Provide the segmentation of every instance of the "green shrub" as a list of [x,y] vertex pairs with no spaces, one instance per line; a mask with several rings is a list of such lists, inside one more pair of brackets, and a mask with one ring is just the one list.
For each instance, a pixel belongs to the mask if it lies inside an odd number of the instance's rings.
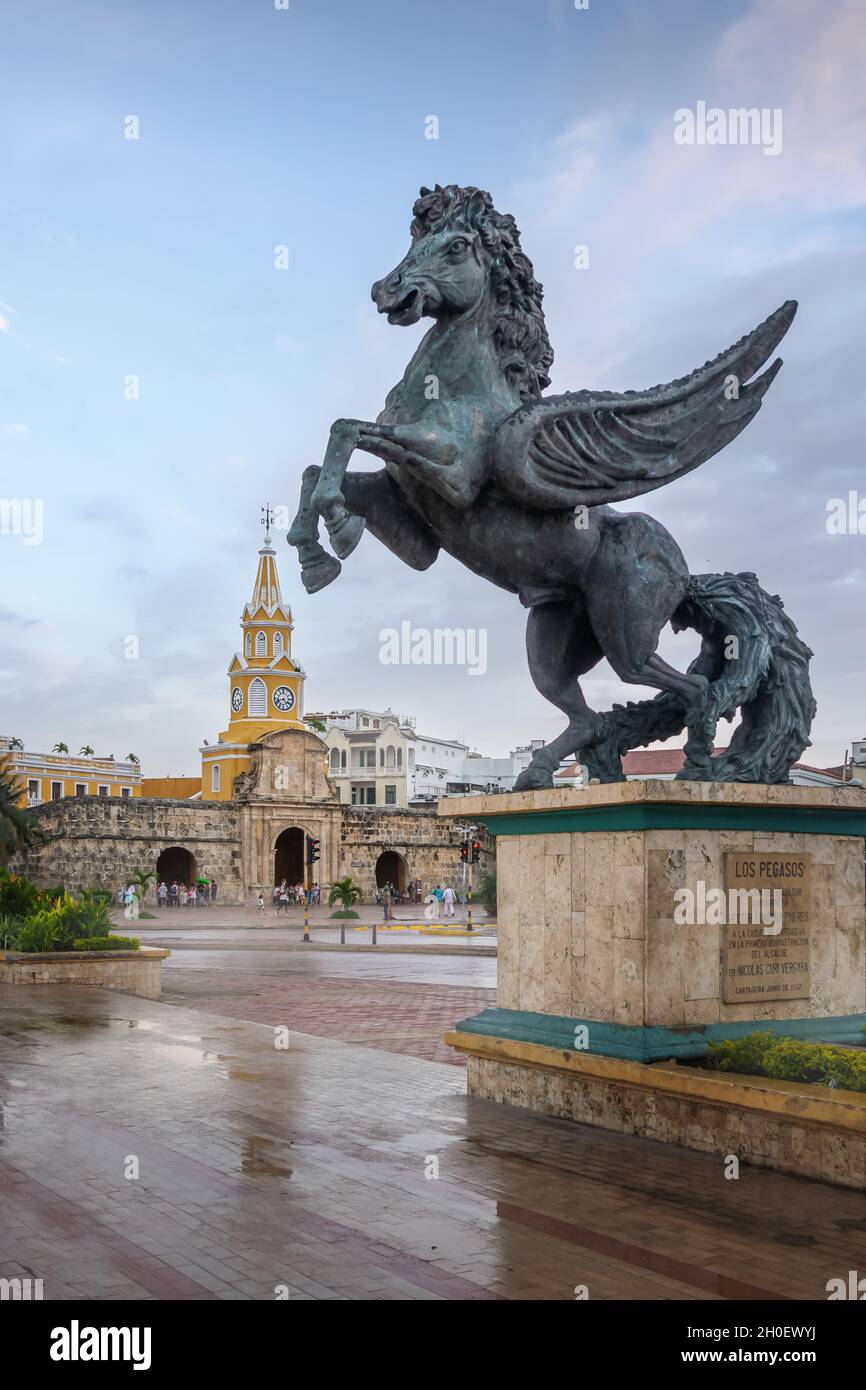
[[64,947],[56,945],[57,939],[56,923],[50,912],[42,912],[26,920],[19,930],[15,949],[24,952],[45,952]]
[[478,885],[473,892],[473,899],[482,905],[490,916],[497,916],[497,879],[495,873],[486,872],[481,877]]
[[0,949],[18,950],[18,939],[23,923],[22,919],[5,913],[0,913]]
[[86,937],[74,940],[72,944],[72,950],[78,951],[139,950],[139,939],[114,936],[102,936],[100,937]]
[[0,868],[0,915],[21,918],[29,917],[39,907],[41,894],[34,884],[24,877],[12,873],[4,868]]
[[331,920],[336,919],[358,919],[360,914],[353,910],[343,908],[330,914]]
[[711,1044],[708,1051],[708,1063],[723,1070],[748,1075],[763,1075],[777,1079],[831,1085],[853,1091],[866,1091],[866,1050],[847,1049],[821,1043],[808,1042],[789,1037],[778,1037],[768,1032],[755,1032],[741,1039]]

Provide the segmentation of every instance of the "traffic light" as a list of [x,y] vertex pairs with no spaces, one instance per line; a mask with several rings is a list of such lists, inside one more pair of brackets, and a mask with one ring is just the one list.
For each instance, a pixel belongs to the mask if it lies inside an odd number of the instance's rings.
[[471,861],[473,865],[479,862],[481,845],[479,840],[473,840],[471,844]]
[[312,865],[318,861],[320,857],[320,839],[309,836],[307,838],[307,864]]
[[460,847],[460,852],[461,862],[467,863],[469,859],[469,840],[462,840]]

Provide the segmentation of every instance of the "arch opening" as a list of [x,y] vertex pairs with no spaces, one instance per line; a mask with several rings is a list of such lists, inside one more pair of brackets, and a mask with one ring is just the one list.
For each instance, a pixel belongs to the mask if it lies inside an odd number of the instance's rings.
[[398,851],[390,850],[382,853],[376,861],[375,872],[377,886],[381,888],[385,883],[389,883],[403,894],[407,889],[409,881],[409,870],[405,858]]
[[156,864],[156,887],[164,880],[169,886],[172,881],[183,883],[188,887],[195,882],[198,870],[196,860],[191,852],[181,846],[173,846],[163,850],[158,856]]
[[305,838],[304,831],[298,827],[291,827],[282,831],[276,839],[274,853],[274,884],[281,884],[284,878],[288,884],[296,884],[304,881],[304,846]]

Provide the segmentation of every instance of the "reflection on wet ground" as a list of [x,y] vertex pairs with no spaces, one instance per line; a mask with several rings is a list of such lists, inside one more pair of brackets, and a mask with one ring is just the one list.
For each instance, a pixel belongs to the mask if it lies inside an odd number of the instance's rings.
[[827,1280],[866,1266],[862,1196],[744,1167],[737,1182],[726,1181],[721,1157],[688,1152],[466,1098],[464,1074],[456,1067],[290,1029],[288,1048],[271,1025],[84,987],[3,987],[0,997],[0,1278],[28,1273],[45,1281],[45,1298],[273,1299],[283,1285],[292,1299],[571,1299],[580,1284],[596,1299],[825,1299]]

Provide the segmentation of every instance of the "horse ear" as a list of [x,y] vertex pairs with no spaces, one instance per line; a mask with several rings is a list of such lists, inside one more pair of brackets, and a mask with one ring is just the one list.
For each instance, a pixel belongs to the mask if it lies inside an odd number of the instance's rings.
[[481,220],[489,209],[490,201],[490,195],[478,189],[473,189],[464,206],[463,215],[470,226],[477,228]]

